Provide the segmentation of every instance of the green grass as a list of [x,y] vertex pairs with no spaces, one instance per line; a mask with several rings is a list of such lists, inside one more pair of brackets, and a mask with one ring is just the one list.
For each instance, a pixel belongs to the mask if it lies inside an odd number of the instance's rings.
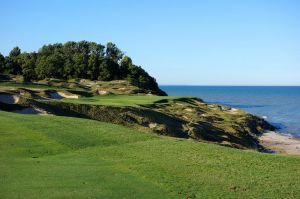
[[300,172],[300,158],[258,153],[253,151],[245,151],[189,140],[171,138],[138,132],[121,126],[84,119],[53,116],[23,115],[0,111],[0,197],[9,199],[20,198],[149,198],[287,198],[300,198],[300,184],[299,180]]
[[149,95],[141,96],[118,95],[106,95],[104,96],[84,97],[77,99],[65,99],[61,101],[82,104],[102,105],[121,106],[133,106],[146,105],[150,105],[158,101],[163,100],[168,100],[177,99],[181,97],[171,96],[153,96]]
[[36,89],[57,89],[55,90],[60,89],[58,90],[63,89],[64,89],[64,88],[52,86],[45,85],[41,84],[31,83],[24,83],[8,82],[0,82],[0,89],[3,88],[1,89],[14,88],[19,88]]

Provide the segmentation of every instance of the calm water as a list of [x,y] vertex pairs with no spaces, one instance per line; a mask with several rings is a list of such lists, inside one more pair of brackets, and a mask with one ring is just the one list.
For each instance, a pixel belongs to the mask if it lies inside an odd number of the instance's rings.
[[209,103],[215,103],[224,105],[243,109],[248,112],[264,118],[274,125],[280,128],[279,131],[284,133],[288,133],[296,137],[300,137],[300,87],[277,87],[263,86],[259,87],[253,86],[159,86],[170,95],[189,96],[195,96],[200,98]]

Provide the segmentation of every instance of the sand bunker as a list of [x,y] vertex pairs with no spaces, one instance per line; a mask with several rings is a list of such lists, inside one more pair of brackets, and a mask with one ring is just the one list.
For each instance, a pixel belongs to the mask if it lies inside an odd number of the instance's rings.
[[11,94],[0,94],[0,102],[8,104],[14,104],[18,103],[19,99],[19,96]]
[[237,114],[238,113],[238,109],[236,108],[230,108],[227,112],[231,114]]
[[49,114],[45,111],[41,109],[35,108],[31,108],[32,107],[28,108],[25,108],[21,110],[17,110],[12,112],[23,114],[34,114],[43,115],[47,115]]
[[100,90],[98,91],[99,95],[107,95],[108,93],[109,92],[104,90]]
[[73,99],[77,99],[79,98],[78,95],[66,94],[62,92],[53,92],[49,93],[49,94],[52,99],[57,99],[59,100],[64,98]]
[[281,134],[271,131],[268,132],[263,134],[259,139],[262,145],[266,147],[267,148],[279,153],[293,155],[300,155],[300,139],[297,139],[290,136]]
[[72,99],[77,99],[80,97],[78,95],[70,94],[66,94],[62,92],[57,92],[59,95],[65,98]]

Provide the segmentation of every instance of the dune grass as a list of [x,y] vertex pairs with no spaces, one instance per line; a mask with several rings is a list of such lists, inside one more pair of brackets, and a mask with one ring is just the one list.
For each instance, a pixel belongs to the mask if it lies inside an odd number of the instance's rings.
[[246,151],[188,140],[165,137],[140,132],[120,126],[86,119],[52,116],[22,115],[0,111],[0,197],[9,199],[20,198],[300,198],[300,184],[299,180],[300,172],[300,158],[258,153],[253,151]]

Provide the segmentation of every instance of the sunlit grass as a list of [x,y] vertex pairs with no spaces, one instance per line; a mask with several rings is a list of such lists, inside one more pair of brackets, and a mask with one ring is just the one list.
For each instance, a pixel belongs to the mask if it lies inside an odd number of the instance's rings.
[[104,105],[123,106],[133,106],[146,105],[150,105],[161,100],[169,100],[178,99],[181,97],[171,96],[160,96],[142,95],[138,96],[122,95],[108,95],[104,96],[84,97],[82,97],[78,99],[65,99],[62,101],[80,104]]
[[0,198],[145,198],[283,198],[300,198],[300,184],[299,180],[300,172],[300,158],[266,154],[250,151],[246,151],[183,139],[164,137],[140,132],[120,126],[86,119],[52,116],[24,115],[9,113],[0,111]]

